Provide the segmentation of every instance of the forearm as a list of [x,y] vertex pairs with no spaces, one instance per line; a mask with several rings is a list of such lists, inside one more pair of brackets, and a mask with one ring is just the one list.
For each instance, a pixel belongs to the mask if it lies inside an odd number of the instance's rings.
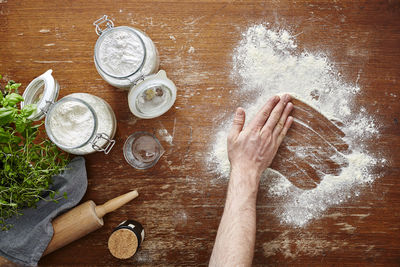
[[250,266],[253,258],[256,232],[256,204],[257,194],[261,172],[269,167],[293,120],[289,115],[294,106],[289,102],[291,99],[290,95],[285,95],[281,98],[277,96],[270,98],[249,124],[245,128],[245,111],[241,108],[237,108],[231,129],[227,138],[228,157],[232,168],[227,197],[223,215],[220,224],[210,261],[210,266]]
[[210,266],[250,266],[253,259],[256,230],[256,201],[258,188],[259,178],[257,173],[252,173],[248,170],[243,171],[237,170],[232,170],[228,190],[226,202],[223,214],[218,231],[216,240],[210,261]]

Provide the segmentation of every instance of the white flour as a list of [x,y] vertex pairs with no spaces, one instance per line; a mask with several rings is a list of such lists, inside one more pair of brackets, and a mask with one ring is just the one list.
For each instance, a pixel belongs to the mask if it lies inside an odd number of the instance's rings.
[[[372,117],[366,113],[365,108],[353,105],[353,100],[361,90],[359,86],[345,82],[340,74],[324,53],[310,53],[306,51],[298,51],[295,38],[292,34],[285,30],[278,30],[270,29],[264,25],[255,25],[243,33],[243,37],[234,52],[232,77],[239,87],[239,97],[257,99],[254,103],[242,104],[246,110],[247,123],[261,107],[269,97],[287,92],[311,106],[327,118],[336,122],[340,122],[340,129],[346,134],[344,141],[349,145],[350,155],[344,155],[339,152],[330,159],[339,164],[343,162],[343,156],[348,162],[348,166],[342,165],[340,174],[336,176],[329,174],[324,175],[322,180],[315,188],[308,190],[301,189],[295,186],[279,172],[269,169],[264,173],[261,182],[262,186],[269,186],[269,195],[282,201],[283,205],[278,205],[275,211],[281,222],[296,226],[304,226],[311,220],[319,217],[329,207],[348,201],[352,197],[359,194],[361,186],[372,182],[376,177],[369,171],[378,164],[383,164],[385,160],[378,160],[359,144],[378,134],[378,130]],[[216,134],[208,165],[215,168],[220,177],[229,178],[230,166],[227,156],[226,139],[232,120],[229,116]],[[290,151],[294,152],[294,156],[286,160],[318,158],[317,152],[311,151],[305,142],[295,148],[287,146]],[[309,163],[315,169],[319,167],[315,163]],[[318,153],[326,154],[323,147]]]
[[166,129],[160,129],[159,128],[158,133],[161,139],[165,141],[169,144],[172,145],[173,143],[173,138],[168,132]]
[[114,30],[105,37],[100,46],[99,55],[101,65],[104,70],[108,73],[115,76],[126,76],[136,71],[140,66],[143,60],[144,53],[145,51],[143,45],[138,37],[132,33],[124,30]]
[[[98,49],[98,63],[96,63],[96,67],[102,77],[111,85],[121,88],[130,88],[133,84],[134,81],[142,76],[146,76],[154,73],[158,71],[160,61],[157,49],[152,40],[143,32],[137,29],[123,26],[110,30],[101,42]],[[144,53],[146,53],[143,64],[141,67]],[[123,77],[124,76],[130,76],[127,78],[115,78],[118,77]],[[144,48],[143,46],[140,40],[143,40]],[[100,71],[98,65],[102,67]]]
[[92,133],[94,129],[94,118],[89,108],[82,103],[74,101],[70,101],[66,102],[63,102],[56,106],[52,111],[49,124],[53,135],[57,142],[64,146],[73,147],[79,146],[85,142],[90,138]]
[[[111,140],[114,136],[116,131],[116,120],[115,115],[111,107],[106,101],[99,97],[90,94],[84,93],[74,93],[67,96],[80,99],[88,103],[94,110],[97,117],[98,126],[97,129],[97,134],[106,134]],[[85,146],[70,152],[76,154],[84,154],[91,153],[95,151],[90,143]],[[99,147],[103,147],[108,142],[103,139],[98,139],[100,140],[96,143]]]
[[[77,101],[68,101],[55,107],[50,114],[50,126],[52,134],[61,145],[72,147],[76,147],[81,145],[90,139],[90,141],[94,141],[92,136],[95,119],[93,115],[87,106]],[[96,96],[85,93],[74,93],[67,96],[67,97],[76,98],[82,100],[92,107],[97,120],[97,127],[94,134],[105,134],[111,139],[114,137],[116,129],[116,120],[115,115],[108,103]],[[63,150],[76,155],[82,155],[95,152],[90,142],[79,148],[65,149]],[[100,147],[102,147],[108,142],[104,139],[99,139],[96,144]]]

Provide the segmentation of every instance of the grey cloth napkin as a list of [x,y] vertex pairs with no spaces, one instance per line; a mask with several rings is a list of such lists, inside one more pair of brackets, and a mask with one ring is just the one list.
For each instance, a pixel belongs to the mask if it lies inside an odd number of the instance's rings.
[[15,226],[7,231],[0,231],[0,256],[21,265],[28,266],[36,266],[51,239],[53,235],[53,228],[51,222],[57,215],[77,205],[85,194],[87,187],[87,177],[85,165],[85,161],[83,157],[76,157],[67,165],[67,170],[60,174],[53,177],[53,182],[52,189],[59,191],[61,196],[66,191],[68,199],[63,198],[57,203],[49,201],[42,201],[38,202],[37,208],[31,208],[23,210],[23,215],[10,218],[7,222]]

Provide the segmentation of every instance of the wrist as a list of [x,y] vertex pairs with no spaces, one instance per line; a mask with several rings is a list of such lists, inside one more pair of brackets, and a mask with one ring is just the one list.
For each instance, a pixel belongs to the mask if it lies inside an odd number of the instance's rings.
[[233,195],[238,196],[244,196],[245,198],[249,197],[256,198],[258,190],[260,178],[260,174],[256,170],[252,169],[248,169],[238,168],[232,167],[231,172],[229,184],[229,190],[232,191]]
[[232,180],[232,178],[243,179],[248,180],[255,181],[259,182],[261,176],[261,172],[258,169],[250,167],[249,168],[245,168],[232,165],[231,169],[231,173],[230,174]]

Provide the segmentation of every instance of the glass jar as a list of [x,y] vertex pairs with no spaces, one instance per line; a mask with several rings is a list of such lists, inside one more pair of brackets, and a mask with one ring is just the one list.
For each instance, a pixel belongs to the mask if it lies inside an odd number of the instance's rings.
[[144,76],[150,75],[158,71],[159,65],[159,55],[156,47],[152,40],[143,32],[135,28],[124,26],[114,27],[113,21],[108,18],[105,14],[103,17],[94,22],[95,29],[99,37],[95,45],[94,54],[94,61],[96,69],[102,78],[112,86],[120,88],[129,88],[139,79]]
[[114,112],[107,102],[99,97],[85,93],[75,93],[68,95],[57,101],[59,90],[58,82],[52,76],[52,70],[48,70],[43,74],[35,79],[28,85],[23,94],[24,102],[22,102],[22,107],[26,104],[37,104],[37,111],[31,115],[30,119],[35,120],[39,120],[45,117],[45,126],[46,132],[51,141],[64,151],[77,155],[83,155],[92,153],[98,151],[108,154],[116,142],[112,140],[116,131],[116,118]]
[[128,137],[123,147],[124,156],[127,162],[133,167],[137,169],[147,169],[154,166],[159,160],[165,151],[157,138],[153,134],[146,132],[136,132]]

